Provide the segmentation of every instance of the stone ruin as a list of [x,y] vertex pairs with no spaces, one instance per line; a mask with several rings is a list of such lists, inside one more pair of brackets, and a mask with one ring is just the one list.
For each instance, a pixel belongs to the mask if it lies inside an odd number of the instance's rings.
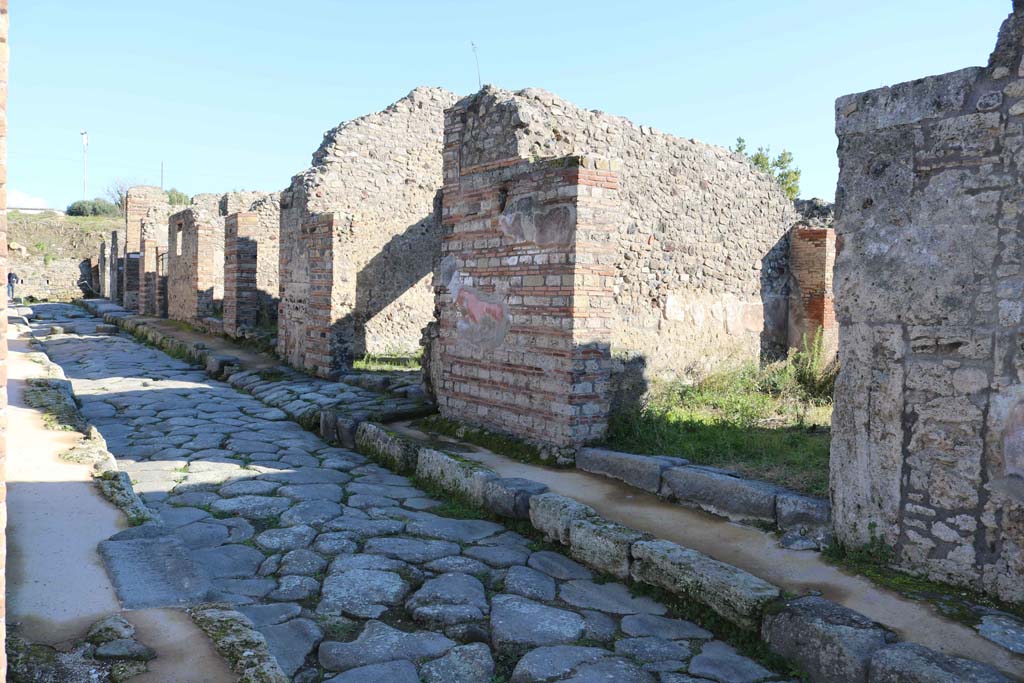
[[256,210],[258,226],[273,225],[276,201],[267,202],[268,194],[256,192],[234,192],[222,195],[202,194],[194,197],[189,207],[170,216],[167,223],[167,314],[169,318],[224,332],[222,320],[225,288],[225,226],[228,216],[235,216],[232,220],[237,227],[237,215],[242,211]]
[[[532,89],[514,93],[488,87],[447,111],[444,191],[445,261],[436,281],[438,325],[428,335],[429,378],[443,415],[563,448],[600,438],[608,411],[610,348],[621,359],[614,382],[632,392],[649,377],[702,374],[726,362],[759,359],[763,353],[785,349],[787,338],[788,280],[788,232],[799,216],[776,182],[725,149],[673,137],[621,118],[580,109],[546,92]],[[612,159],[571,179],[546,173],[547,163],[562,164],[566,155]],[[571,413],[593,426],[544,437],[552,412],[558,421]],[[591,240],[597,213],[612,242],[597,249]],[[586,271],[593,258],[611,270],[611,279]],[[588,179],[590,170],[605,172],[613,165],[618,169],[613,178]],[[555,394],[574,398],[549,408]],[[571,359],[578,369],[555,368]],[[586,235],[585,243],[577,244],[575,229]],[[585,205],[597,201],[601,211]]]
[[250,203],[248,210],[229,213],[225,220],[225,251],[223,325],[225,333],[235,338],[259,331],[276,328],[279,299],[279,283],[278,274],[279,262],[280,194],[262,195]]
[[151,207],[141,221],[141,244],[139,286],[139,312],[144,315],[163,317],[167,315],[168,304],[167,299],[167,273],[168,227],[169,215],[177,208],[166,203]]
[[835,532],[841,541],[856,546],[876,540],[893,549],[900,565],[935,579],[979,588],[1010,602],[1024,599],[1024,202],[1024,179],[1020,165],[1024,146],[1024,2],[1016,2],[987,65],[839,98],[835,107],[841,171],[837,194],[835,291],[841,369],[836,388],[831,455],[831,483]]
[[795,205],[802,218],[793,227],[790,233],[789,265],[790,271],[788,317],[788,346],[797,350],[811,346],[819,335],[825,359],[832,362],[838,351],[838,328],[835,317],[833,283],[836,248],[836,240],[834,226],[834,206],[819,199],[809,200],[797,200]]
[[326,134],[310,168],[295,177],[281,196],[280,259],[279,269],[281,300],[277,350],[283,360],[323,376],[336,374],[367,353],[378,354],[416,351],[423,328],[432,317],[433,303],[430,276],[440,251],[439,195],[442,182],[441,150],[445,108],[453,105],[457,96],[438,88],[418,88],[385,110],[341,124]]
[[140,293],[145,279],[144,264],[146,260],[143,251],[143,223],[151,210],[170,212],[166,193],[161,188],[152,186],[134,186],[126,190],[124,203],[125,225],[123,236],[123,244],[119,244],[118,257],[125,259],[119,282],[119,301],[127,310],[140,311]]

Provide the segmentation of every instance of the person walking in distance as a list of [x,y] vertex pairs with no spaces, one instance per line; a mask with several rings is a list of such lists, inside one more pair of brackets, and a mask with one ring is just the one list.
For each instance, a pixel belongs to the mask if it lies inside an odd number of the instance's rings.
[[15,293],[15,285],[19,283],[19,279],[17,275],[13,272],[9,272],[7,276],[7,296],[9,300],[13,300]]

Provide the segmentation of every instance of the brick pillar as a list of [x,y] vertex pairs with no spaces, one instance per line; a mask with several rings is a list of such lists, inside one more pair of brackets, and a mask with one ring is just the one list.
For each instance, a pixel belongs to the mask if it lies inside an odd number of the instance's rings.
[[98,291],[101,297],[108,297],[109,272],[109,268],[107,256],[107,245],[105,241],[100,244],[98,263],[99,276],[98,274]]
[[499,159],[468,168],[460,164],[461,118],[457,109],[447,117],[446,140],[457,149],[446,149],[443,219],[447,233],[436,278],[439,335],[431,352],[431,369],[439,411],[446,417],[507,434],[556,450],[570,450],[600,438],[607,427],[611,336],[614,319],[613,288],[615,277],[614,235],[624,215],[618,196],[618,178],[609,161],[577,156],[533,162],[517,159]]
[[116,230],[111,232],[110,247],[108,254],[108,270],[106,295],[109,300],[116,303],[120,300],[120,281],[119,274],[121,269],[122,243],[122,235],[121,231]]
[[810,344],[820,329],[825,355],[828,360],[835,358],[838,347],[838,326],[835,316],[833,289],[833,272],[836,251],[835,230],[831,228],[821,228],[796,225],[790,234],[790,267],[792,275],[789,309],[788,345],[792,348],[802,349],[805,338]]
[[[5,471],[7,419],[7,364],[7,349],[6,334],[7,330],[6,295],[0,299],[0,679],[6,679],[7,662],[5,646],[6,622],[6,523],[6,476]],[[9,22],[8,9],[8,0],[0,0],[0,274],[6,283],[7,268],[6,163],[7,120],[6,110],[7,98],[9,52],[8,35]]]
[[154,315],[165,318],[168,317],[168,302],[167,298],[168,282],[167,268],[168,260],[168,247],[162,246],[156,247],[156,260],[155,295],[156,299],[155,306]]
[[122,297],[124,309],[134,311],[140,311],[140,297],[142,260],[140,251],[132,251],[125,254],[123,274],[123,293]]
[[242,327],[254,328],[257,324],[259,305],[257,282],[257,262],[259,255],[260,224],[258,215],[253,212],[242,212],[229,215],[225,219],[224,307],[223,312],[224,332],[234,337]]
[[309,287],[306,307],[305,336],[302,342],[303,367],[322,377],[330,377],[339,371],[338,361],[332,353],[332,339],[336,322],[336,313],[339,307],[335,302],[334,281],[335,261],[337,256],[335,246],[335,230],[336,216],[332,214],[320,214],[309,217],[302,226],[301,243],[308,260]]
[[158,315],[157,302],[157,268],[158,246],[156,240],[143,238],[141,248],[141,257],[139,261],[139,312],[144,315],[153,316]]

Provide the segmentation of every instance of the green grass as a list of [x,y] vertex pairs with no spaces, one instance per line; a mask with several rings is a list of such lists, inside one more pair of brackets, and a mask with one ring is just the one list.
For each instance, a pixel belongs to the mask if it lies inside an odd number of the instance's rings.
[[792,354],[789,359],[762,367],[752,364],[710,376],[695,384],[672,383],[655,391],[644,407],[612,416],[604,445],[615,450],[646,454],[670,455],[685,458],[696,464],[711,465],[734,470],[745,476],[775,482],[811,495],[827,496],[828,484],[832,385],[835,369],[820,362],[820,347],[816,350],[812,349]]
[[[415,420],[414,426],[428,433],[439,434],[466,441],[498,454],[523,462],[553,466],[554,464],[543,459],[539,449],[532,445],[522,441],[486,430],[473,428],[436,415]],[[449,445],[445,444],[442,450],[450,449]]]
[[353,362],[353,369],[374,372],[407,371],[419,370],[422,351],[414,353],[404,353],[398,352],[378,355],[374,354],[368,354],[362,358]]

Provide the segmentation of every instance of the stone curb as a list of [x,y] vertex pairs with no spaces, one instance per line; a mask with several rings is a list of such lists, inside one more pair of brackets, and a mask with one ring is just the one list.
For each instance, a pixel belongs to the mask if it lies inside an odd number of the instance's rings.
[[736,521],[752,521],[769,522],[782,532],[794,532],[813,539],[820,548],[830,539],[831,507],[827,500],[805,495],[768,482],[744,478],[728,470],[691,464],[684,459],[657,455],[641,455],[596,448],[581,448],[576,457],[576,467],[584,471],[616,479],[629,485],[657,495],[662,499]]
[[227,661],[234,672],[239,675],[239,683],[290,683],[290,678],[286,675],[270,652],[265,638],[247,617],[228,606],[214,603],[196,606],[186,610],[194,623],[210,638],[219,654]]
[[819,596],[785,600],[779,588],[739,568],[714,559],[699,552],[604,519],[594,509],[568,497],[548,492],[545,485],[518,478],[515,488],[528,508],[528,516],[506,515],[495,501],[503,482],[510,482],[479,463],[419,445],[378,424],[363,423],[356,433],[356,450],[388,467],[397,468],[493,512],[516,519],[526,519],[548,539],[568,547],[569,554],[590,568],[666,591],[682,599],[700,603],[738,627],[756,633],[772,652],[798,664],[810,677],[811,683],[922,683],[913,666],[906,668],[908,660],[927,667],[929,671],[951,672],[947,678],[935,678],[936,683],[1010,683],[1008,679],[992,667],[961,658],[949,657],[912,643],[897,644],[897,636],[865,616]]

